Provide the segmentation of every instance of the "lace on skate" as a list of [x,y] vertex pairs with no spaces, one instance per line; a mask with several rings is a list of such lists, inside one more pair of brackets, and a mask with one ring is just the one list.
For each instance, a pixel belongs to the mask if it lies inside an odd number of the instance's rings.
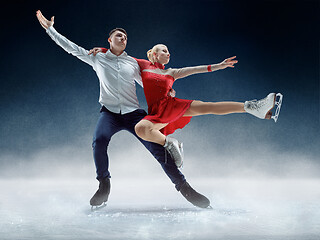
[[265,98],[258,101],[256,100],[258,99],[256,99],[249,101],[249,103],[247,107],[251,110],[258,110],[267,103],[267,97],[265,97]]

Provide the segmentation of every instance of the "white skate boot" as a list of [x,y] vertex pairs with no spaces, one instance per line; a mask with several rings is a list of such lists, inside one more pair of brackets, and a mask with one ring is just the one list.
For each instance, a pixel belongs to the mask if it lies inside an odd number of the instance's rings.
[[[245,111],[261,119],[263,119],[267,118],[267,115],[272,114],[271,109],[277,104],[277,108],[275,112],[275,115],[270,117],[276,122],[278,118],[282,101],[282,94],[278,93],[279,94],[271,93],[267,96],[267,97],[258,101],[257,100],[247,101],[245,102],[244,107]],[[279,100],[280,101],[276,102],[276,97],[279,96]]]
[[168,137],[167,135],[166,140],[164,147],[169,153],[173,159],[175,163],[178,168],[182,167],[183,163],[184,154],[183,153],[183,144],[181,143],[177,140],[171,137]]

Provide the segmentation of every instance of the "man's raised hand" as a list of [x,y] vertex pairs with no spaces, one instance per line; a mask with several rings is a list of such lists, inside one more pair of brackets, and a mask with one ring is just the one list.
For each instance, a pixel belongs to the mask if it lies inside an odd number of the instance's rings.
[[51,21],[47,20],[42,14],[40,10],[39,9],[36,13],[37,19],[38,17],[39,22],[44,29],[48,29],[50,27],[54,25],[54,17],[55,16],[51,17]]

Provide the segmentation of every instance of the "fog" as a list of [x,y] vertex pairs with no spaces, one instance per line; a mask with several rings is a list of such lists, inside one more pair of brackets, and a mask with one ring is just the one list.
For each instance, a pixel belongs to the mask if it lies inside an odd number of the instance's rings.
[[[241,178],[245,177],[260,178],[320,178],[320,167],[316,149],[303,151],[304,147],[297,145],[297,151],[293,148],[285,149],[279,148],[271,143],[259,142],[251,134],[234,134],[229,129],[223,135],[217,131],[212,134],[206,127],[198,126],[202,119],[196,119],[197,123],[192,123],[183,130],[179,130],[173,135],[184,143],[185,161],[182,171],[187,178],[217,178],[226,177]],[[1,161],[0,177],[5,178],[54,178],[58,177],[67,178],[95,178],[95,169],[91,146],[92,136],[88,133],[73,142],[64,142],[60,145],[56,144],[41,148],[34,148],[31,153],[15,152],[5,152],[0,155]],[[113,136],[108,148],[111,175],[117,178],[130,177],[148,181],[155,178],[166,180],[167,177],[158,163],[136,138],[126,131],[122,131]],[[268,127],[262,131],[266,132],[270,130]],[[284,140],[281,145],[287,145]]]
[[95,171],[90,144],[90,136],[84,136],[80,142],[61,147],[55,146],[42,149],[26,156],[1,155],[3,165],[1,169],[0,232],[1,239],[214,239],[317,239],[320,233],[319,170],[316,159],[306,154],[281,153],[261,144],[253,149],[241,152],[242,147],[234,147],[234,152],[223,151],[200,143],[203,136],[195,136],[191,139],[185,134],[178,132],[176,136],[184,139],[186,156],[183,171],[190,185],[210,199],[213,209],[198,209],[184,199],[167,177],[160,166],[136,139],[127,132],[121,132],[114,136],[109,146],[111,181],[112,185],[110,197],[106,207],[92,212],[89,205],[89,200],[96,190],[99,183],[95,180]]

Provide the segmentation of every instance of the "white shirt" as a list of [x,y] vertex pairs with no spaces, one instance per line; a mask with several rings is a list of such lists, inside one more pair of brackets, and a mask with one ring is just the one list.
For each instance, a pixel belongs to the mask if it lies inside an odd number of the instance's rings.
[[100,92],[99,103],[112,112],[124,114],[131,112],[139,108],[139,103],[137,98],[135,81],[139,83],[142,87],[142,82],[140,72],[140,68],[136,60],[128,55],[124,52],[118,56],[114,55],[109,49],[106,53],[99,53],[95,56],[87,54],[89,51],[81,47],[70,41],[55,30],[54,27],[49,27],[46,31],[51,38],[68,53],[73,55],[93,67],[99,79],[100,85]]

